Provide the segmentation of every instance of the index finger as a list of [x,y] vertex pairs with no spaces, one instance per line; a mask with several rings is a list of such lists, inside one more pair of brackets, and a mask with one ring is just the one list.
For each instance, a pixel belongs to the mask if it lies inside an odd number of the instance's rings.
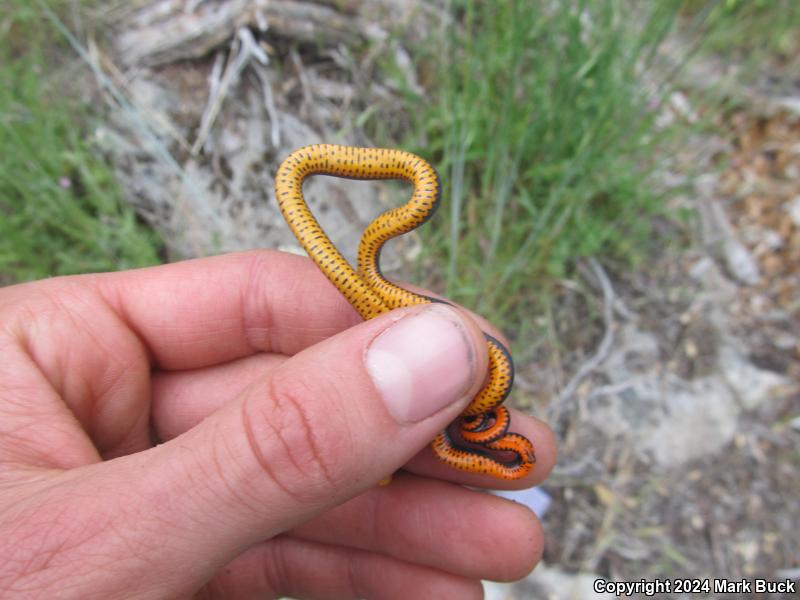
[[[257,250],[224,255],[123,272],[94,275],[100,293],[144,343],[157,366],[165,370],[185,370],[221,364],[262,352],[292,355],[362,321],[355,310],[309,258],[273,250]],[[502,340],[504,336],[478,315],[467,311],[485,331]],[[403,287],[435,298],[443,298],[427,290],[403,283]]]
[[291,355],[360,322],[360,316],[309,259],[271,249],[230,254],[119,273],[112,273],[95,276],[98,291],[145,344],[158,367],[167,370],[191,369],[224,363],[260,352],[271,352]]

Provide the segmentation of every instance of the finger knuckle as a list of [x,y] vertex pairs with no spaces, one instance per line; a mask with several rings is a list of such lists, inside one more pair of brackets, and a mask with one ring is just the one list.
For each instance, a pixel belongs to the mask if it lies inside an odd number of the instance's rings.
[[265,398],[251,396],[243,405],[242,414],[243,424],[255,465],[289,496],[296,501],[305,503],[319,497],[320,487],[332,487],[334,483],[333,466],[330,454],[324,451],[325,422],[308,406],[308,397],[311,392],[304,384],[274,378],[269,380]]

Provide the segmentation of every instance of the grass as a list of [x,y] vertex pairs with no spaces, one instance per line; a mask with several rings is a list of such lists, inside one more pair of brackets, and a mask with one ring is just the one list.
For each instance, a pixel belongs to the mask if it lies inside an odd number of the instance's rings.
[[424,232],[429,260],[422,265],[441,264],[447,295],[489,316],[495,323],[517,330],[533,327],[532,314],[540,314],[558,280],[569,272],[577,258],[603,253],[632,263],[644,257],[653,215],[664,210],[663,198],[654,192],[651,175],[658,157],[658,141],[667,132],[655,133],[656,99],[642,83],[656,50],[679,17],[680,2],[640,3],[635,17],[626,3],[610,0],[547,3],[511,0],[495,3],[466,0],[451,3],[452,23],[415,56],[421,71],[433,73],[428,99],[406,92],[408,112],[416,117],[406,146],[434,160],[442,177],[446,206]]
[[[449,6],[452,22],[430,36],[430,43],[415,49],[415,61],[427,87],[423,96],[406,90],[406,111],[412,121],[402,136],[388,130],[373,137],[405,146],[434,160],[445,183],[445,207],[423,230],[427,250],[420,265],[443,283],[435,288],[482,312],[503,327],[523,333],[533,327],[533,316],[544,313],[560,280],[570,273],[577,257],[603,254],[628,265],[643,261],[653,248],[649,233],[653,215],[664,211],[664,198],[654,191],[652,178],[667,131],[654,131],[657,96],[641,84],[658,46],[678,22],[701,14],[706,48],[741,47],[747,53],[767,44],[776,52],[786,52],[800,24],[800,9],[790,0],[745,2],[740,0],[634,3],[605,0],[554,2],[452,0]],[[0,267],[0,279],[23,280],[57,274],[118,269],[158,262],[160,243],[124,203],[110,171],[87,140],[92,117],[83,105],[67,102],[54,77],[62,66],[54,58],[71,55],[35,4],[22,0],[0,0]],[[386,125],[379,111],[361,117],[376,132]],[[49,5],[67,14],[77,2],[53,1]]]
[[704,15],[703,23],[704,45],[705,50],[727,56],[734,56],[744,63],[745,67],[763,66],[764,62],[776,57],[787,58],[795,54],[800,47],[800,3],[793,0],[725,0],[714,2],[703,0],[688,0],[684,10],[685,15],[690,16]]
[[67,100],[62,86],[66,79],[58,58],[66,54],[58,39],[38,10],[24,0],[3,0],[4,9],[0,18],[0,156],[4,157],[0,163],[0,276],[4,282],[29,280],[53,275],[116,270],[159,263],[160,242],[151,231],[139,223],[133,210],[125,204],[110,169],[87,140],[91,119],[87,106]]

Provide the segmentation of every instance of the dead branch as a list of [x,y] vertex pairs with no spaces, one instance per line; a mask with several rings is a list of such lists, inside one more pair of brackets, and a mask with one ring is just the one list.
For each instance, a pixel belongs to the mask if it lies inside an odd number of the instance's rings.
[[239,81],[242,71],[253,59],[263,66],[268,63],[267,55],[254,39],[252,32],[243,26],[238,31],[228,63],[220,77],[220,70],[221,60],[218,54],[210,79],[210,90],[208,103],[202,115],[200,129],[196,140],[192,147],[192,153],[196,154],[204,145],[213,124],[230,89]]
[[605,331],[594,355],[581,365],[559,394],[558,405],[574,395],[577,388],[583,379],[600,365],[608,355],[614,340],[613,322],[614,300],[616,296],[610,281],[603,268],[594,258],[590,258],[588,263],[595,278],[599,281],[603,293],[604,305],[603,316]]
[[194,3],[189,8],[170,0],[161,0],[146,4],[132,15],[126,15],[113,41],[116,53],[125,65],[155,66],[181,60],[196,59],[205,56],[228,41],[231,32],[245,28],[261,31],[269,30],[276,35],[298,42],[334,46],[363,39],[361,20],[320,4],[290,0],[235,0]]

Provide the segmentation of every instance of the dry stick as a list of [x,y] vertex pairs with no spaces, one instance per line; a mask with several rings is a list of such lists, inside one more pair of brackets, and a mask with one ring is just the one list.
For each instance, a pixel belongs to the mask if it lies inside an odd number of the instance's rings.
[[[594,258],[588,260],[591,273],[599,283],[604,299],[604,308],[603,312],[605,327],[604,335],[593,356],[582,364],[557,396],[553,412],[548,417],[551,423],[557,423],[575,399],[575,393],[578,386],[585,377],[595,369],[607,358],[614,341],[613,325],[615,293],[609,279],[604,270]],[[557,466],[551,478],[553,482],[568,485],[569,479],[585,479],[584,472],[589,466],[597,463],[597,457],[590,453],[586,453],[578,463],[567,467]]]
[[608,356],[614,340],[613,325],[613,318],[615,294],[611,283],[604,270],[594,258],[590,258],[588,262],[593,273],[601,285],[604,301],[603,317],[605,326],[604,335],[593,356],[582,364],[557,396],[559,406],[573,396],[578,386],[584,378],[601,364]]
[[232,0],[211,2],[204,0],[195,3],[195,11],[190,3],[173,0],[138,0],[128,5],[140,4],[115,20],[122,23],[123,29],[114,41],[116,53],[122,57],[126,65],[157,66],[185,60],[196,60],[208,55],[230,37],[230,33],[242,27],[261,32],[266,31],[270,25],[284,38],[323,47],[330,47],[342,44],[360,44],[365,38],[362,32],[363,21],[359,18],[313,2],[293,0]]
[[[627,306],[619,296],[614,295],[613,306],[615,312],[619,318],[625,321],[630,321],[635,319],[636,315]],[[578,269],[584,276],[592,287],[596,290],[602,292],[602,283],[595,275],[585,263],[578,264]]]
[[271,126],[270,131],[270,139],[272,146],[276,149],[280,146],[281,138],[280,122],[275,102],[271,83],[265,67],[262,65],[253,65],[256,74],[261,84],[264,96],[264,103]]
[[548,487],[568,487],[576,485],[583,486],[605,481],[607,476],[602,467],[602,464],[595,451],[583,453],[576,459],[564,464],[557,463],[547,481]]
[[303,98],[303,103],[301,106],[301,110],[306,113],[314,101],[314,96],[311,90],[311,84],[299,54],[294,48],[290,48],[290,58],[296,70]]
[[233,46],[233,57],[229,60],[220,80],[216,62],[210,78],[210,87],[209,100],[201,118],[201,125],[195,142],[192,147],[192,153],[196,155],[204,145],[212,127],[221,109],[222,104],[230,89],[239,79],[242,72],[253,58],[263,65],[268,64],[269,60],[265,52],[256,42],[251,31],[246,27],[241,27],[237,32],[237,36]]

